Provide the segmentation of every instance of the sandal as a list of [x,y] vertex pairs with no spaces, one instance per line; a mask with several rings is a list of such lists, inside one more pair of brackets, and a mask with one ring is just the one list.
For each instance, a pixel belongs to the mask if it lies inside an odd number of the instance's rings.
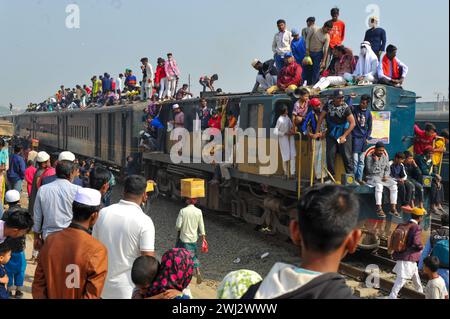
[[378,208],[376,212],[379,218],[381,218],[385,219],[387,217],[383,210],[381,209],[383,208]]
[[402,217],[400,213],[396,210],[391,210],[390,214],[395,217],[400,218]]

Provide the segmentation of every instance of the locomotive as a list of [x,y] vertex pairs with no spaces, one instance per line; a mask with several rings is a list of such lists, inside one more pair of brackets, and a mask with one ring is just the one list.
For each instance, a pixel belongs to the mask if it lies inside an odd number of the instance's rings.
[[[218,163],[195,162],[190,154],[191,161],[175,163],[171,160],[170,151],[174,143],[170,138],[170,134],[164,134],[164,152],[143,152],[138,148],[142,126],[142,111],[148,104],[137,104],[82,110],[72,110],[47,113],[25,113],[20,115],[4,117],[14,123],[16,135],[38,138],[41,146],[59,150],[69,150],[82,157],[93,158],[108,165],[123,168],[129,155],[140,158],[141,167],[146,177],[155,181],[160,192],[173,197],[181,198],[180,180],[186,178],[199,178],[205,180],[207,196],[199,202],[211,215],[218,211],[228,213],[249,223],[270,228],[275,232],[289,235],[288,225],[299,197],[307,187],[311,186],[311,167],[313,163],[311,142],[300,135],[296,136],[297,172],[295,179],[284,179],[280,153],[276,173],[265,174],[263,168],[265,164],[259,162],[232,164],[228,169],[231,179],[224,181],[217,177]],[[354,104],[358,104],[362,95],[367,94],[373,97],[370,106],[374,119],[374,128],[371,142],[384,141],[391,160],[397,152],[411,149],[413,144],[413,129],[416,113],[416,93],[384,85],[363,86],[350,86],[342,88],[346,96],[352,96]],[[250,128],[268,130],[274,128],[279,111],[284,105],[292,112],[295,100],[291,95],[233,94],[205,94],[209,107],[221,106],[239,117],[239,128],[243,130]],[[387,238],[395,225],[408,220],[407,213],[401,218],[389,215],[386,219],[380,219],[375,212],[374,189],[366,185],[357,185],[353,176],[345,175],[342,160],[337,156],[335,182],[353,189],[360,199],[359,223],[364,230],[381,238]],[[201,101],[197,98],[163,103],[159,117],[163,124],[173,120],[172,106],[176,103],[181,106],[185,117],[184,125],[192,140],[196,116]],[[317,97],[325,104],[333,94],[333,89],[322,91]],[[431,177],[424,179],[426,205],[428,205]],[[431,216],[424,220],[424,238],[428,237],[431,227]],[[251,152],[258,153],[267,150],[258,143],[254,143]],[[245,137],[245,146],[252,144],[249,137]],[[250,149],[244,148],[243,152],[247,158]],[[369,146],[367,154],[374,148]]]

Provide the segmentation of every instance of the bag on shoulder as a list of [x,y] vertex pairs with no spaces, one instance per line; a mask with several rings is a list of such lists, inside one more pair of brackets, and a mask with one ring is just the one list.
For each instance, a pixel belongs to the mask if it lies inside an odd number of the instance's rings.
[[390,240],[389,251],[394,252],[400,253],[406,251],[407,247],[407,244],[408,234],[412,226],[412,224],[400,224],[397,228],[392,234],[390,238]]

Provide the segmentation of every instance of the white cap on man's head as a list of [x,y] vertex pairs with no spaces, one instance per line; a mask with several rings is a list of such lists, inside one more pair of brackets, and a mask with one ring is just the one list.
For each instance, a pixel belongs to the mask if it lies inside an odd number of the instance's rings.
[[41,151],[41,153],[40,151],[36,157],[36,162],[40,163],[44,163],[48,161],[50,159],[50,155],[47,153],[43,151]]
[[79,189],[75,196],[74,201],[75,202],[88,206],[100,206],[101,202],[101,193],[97,190],[92,189],[88,188],[83,188]]
[[173,110],[178,109],[181,107],[177,104],[174,104],[173,106]]
[[59,154],[58,161],[65,161],[74,162],[76,158],[74,154],[70,152],[66,151]]
[[253,67],[254,67],[260,62],[259,59],[254,59],[251,64],[252,66]]
[[10,190],[6,192],[5,197],[5,202],[8,203],[14,203],[19,202],[21,197],[19,192],[16,190]]

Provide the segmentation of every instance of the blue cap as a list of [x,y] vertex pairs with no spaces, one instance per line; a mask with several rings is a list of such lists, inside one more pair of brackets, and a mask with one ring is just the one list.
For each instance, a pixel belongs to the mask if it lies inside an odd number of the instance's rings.
[[293,36],[300,35],[299,30],[297,28],[293,28],[291,31],[291,32]]
[[284,54],[284,58],[288,58],[293,57],[293,54],[290,52],[288,52]]

